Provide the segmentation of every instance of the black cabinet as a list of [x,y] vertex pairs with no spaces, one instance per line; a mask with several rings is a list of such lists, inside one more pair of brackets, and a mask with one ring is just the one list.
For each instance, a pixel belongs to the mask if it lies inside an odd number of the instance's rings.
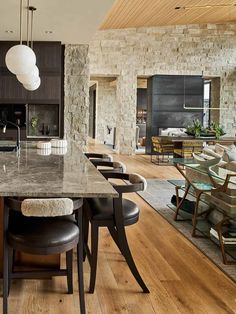
[[26,103],[26,99],[28,99],[28,92],[16,78],[14,75],[8,74],[5,73],[0,76],[0,103],[5,103],[3,104],[11,103],[9,104],[16,103]]
[[35,42],[33,48],[34,51],[36,55],[37,61],[37,65],[40,70],[41,74],[43,72],[54,72],[60,74],[61,74],[61,60],[62,54],[61,43],[59,42]]
[[57,104],[61,102],[61,98],[62,92],[61,93],[62,79],[62,47],[60,42],[35,42],[33,47],[37,60],[37,65],[39,69],[41,80],[41,86],[35,91],[28,91],[19,83],[14,74],[10,73],[6,67],[5,60],[5,56],[7,52],[13,45],[18,44],[18,42],[0,42],[0,103],[25,103],[36,102]]
[[15,104],[55,105],[51,108],[57,108],[54,114],[61,118],[59,125],[61,126],[59,131],[59,135],[63,136],[63,96],[64,66],[63,68],[64,58],[63,47],[60,42],[34,42],[33,49],[36,55],[36,64],[39,69],[41,84],[37,90],[31,91],[26,90],[13,74],[7,69],[5,62],[5,57],[8,50],[13,46],[19,44],[19,42],[4,41],[0,41],[0,106]]
[[[195,119],[203,120],[203,111],[204,79],[200,76],[189,76],[167,75],[156,75],[148,79],[148,94],[147,125],[146,148],[146,153],[151,153],[152,149],[151,137],[154,136],[159,135],[159,129],[164,128],[180,128],[185,127]],[[185,109],[184,104],[188,107],[199,107],[199,110],[193,109]]]
[[36,90],[28,93],[28,102],[31,103],[37,103],[44,104],[42,103],[52,104],[56,104],[60,103],[61,95],[61,77],[59,76],[47,75],[42,73],[41,78],[41,83],[40,87]]

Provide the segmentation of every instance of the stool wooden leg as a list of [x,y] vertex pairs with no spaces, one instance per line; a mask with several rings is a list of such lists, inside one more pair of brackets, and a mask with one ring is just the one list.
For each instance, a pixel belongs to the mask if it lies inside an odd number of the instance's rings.
[[13,249],[9,247],[8,250],[9,261],[8,266],[8,294],[9,296],[11,282],[11,278],[13,269],[13,259],[14,255],[13,253]]
[[88,245],[88,241],[89,225],[89,220],[86,214],[84,212],[83,219],[83,237],[84,241],[83,244],[84,242],[83,249],[83,261],[85,261],[86,257],[86,246]]
[[4,212],[3,239],[3,314],[7,314],[8,312],[8,303],[9,285],[9,247],[7,241],[7,234],[8,224],[9,214],[9,210],[7,206],[4,207]]
[[77,220],[80,232],[79,235],[79,242],[77,246],[77,257],[78,277],[79,291],[80,305],[80,312],[81,314],[85,314],[86,312],[84,294],[84,288],[83,269],[83,249],[84,245],[83,234],[83,207],[79,209],[78,208],[76,218]]
[[97,266],[97,261],[98,243],[98,227],[96,223],[92,222],[91,223],[91,265],[90,280],[89,293],[93,293],[94,291],[96,278]]
[[131,253],[129,247],[126,236],[125,231],[126,230],[120,230],[118,231],[120,240],[120,244],[122,247],[122,252],[129,267],[133,275],[140,286],[143,290],[144,293],[149,293],[149,290],[143,280],[136,266]]
[[66,252],[66,260],[67,276],[68,293],[69,294],[73,294],[73,250],[71,250]]

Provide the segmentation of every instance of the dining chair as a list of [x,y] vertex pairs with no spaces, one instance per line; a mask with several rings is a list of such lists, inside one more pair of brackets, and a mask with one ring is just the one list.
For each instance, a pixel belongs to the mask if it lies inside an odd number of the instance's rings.
[[[111,179],[123,184],[113,184],[114,188],[119,194],[119,198],[97,198],[87,199],[86,202],[89,209],[88,212],[88,216],[91,226],[91,248],[89,248],[87,238],[84,238],[85,242],[84,244],[90,266],[90,281],[89,292],[94,293],[95,286],[97,267],[98,243],[99,227],[106,227],[109,231],[118,248],[124,257],[133,275],[145,294],[150,292],[149,291],[137,269],[128,244],[125,229],[126,226],[132,225],[138,222],[140,211],[136,203],[130,200],[123,198],[123,194],[142,191],[146,188],[146,180],[138,174],[129,174],[118,172],[104,172],[103,174],[108,180]],[[124,184],[125,180],[128,184]]]
[[[171,156],[172,157],[173,157],[174,149],[174,145],[172,141],[168,139],[162,138],[157,136],[153,136],[152,139],[152,149],[153,153],[151,155],[151,162],[156,163],[159,165],[162,164],[166,163],[165,158],[166,155],[167,157],[167,162],[169,162]],[[153,154],[156,158],[156,159],[153,158]]]
[[[77,258],[79,286],[80,308],[81,313],[86,314],[84,298],[83,273],[83,258],[82,254],[83,250],[79,245],[79,240],[82,241],[80,229],[82,219],[81,212],[83,203],[82,199],[73,200],[66,198],[44,199],[28,199],[20,200],[12,198],[5,198],[4,211],[4,254],[3,277],[3,314],[8,314],[8,297],[10,290],[11,279],[16,278],[42,278],[56,276],[67,276],[68,294],[73,294],[73,249],[77,247]],[[66,253],[66,269],[31,271],[14,271],[13,251],[18,251],[34,255],[46,255]]]

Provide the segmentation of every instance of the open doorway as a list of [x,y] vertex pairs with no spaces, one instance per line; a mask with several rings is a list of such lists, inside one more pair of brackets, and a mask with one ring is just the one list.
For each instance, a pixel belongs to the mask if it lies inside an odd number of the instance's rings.
[[95,139],[96,133],[96,101],[97,89],[97,85],[95,82],[94,84],[90,86],[89,91],[89,136],[94,139]]
[[146,132],[147,112],[147,78],[138,78],[137,81],[137,98],[136,119],[136,153],[145,153],[145,148]]

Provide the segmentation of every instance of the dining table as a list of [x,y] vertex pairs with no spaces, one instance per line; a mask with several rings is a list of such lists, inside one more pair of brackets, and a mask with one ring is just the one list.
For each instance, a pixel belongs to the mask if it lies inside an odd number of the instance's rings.
[[[3,246],[4,232],[3,228],[4,214],[4,199],[8,197],[21,198],[67,198],[80,199],[97,197],[100,198],[117,198],[118,194],[112,186],[102,175],[83,153],[79,146],[75,143],[68,143],[67,147],[63,148],[37,149],[36,143],[28,142],[22,142],[20,150],[11,152],[4,152],[0,151],[0,244],[0,273],[2,273],[3,265]],[[21,266],[26,267],[26,265],[37,268],[60,268],[60,255],[34,257],[36,256],[16,252],[15,257],[15,261],[19,267]],[[83,247],[82,230],[83,212],[84,210],[82,206],[81,211],[79,249],[82,253]]]

